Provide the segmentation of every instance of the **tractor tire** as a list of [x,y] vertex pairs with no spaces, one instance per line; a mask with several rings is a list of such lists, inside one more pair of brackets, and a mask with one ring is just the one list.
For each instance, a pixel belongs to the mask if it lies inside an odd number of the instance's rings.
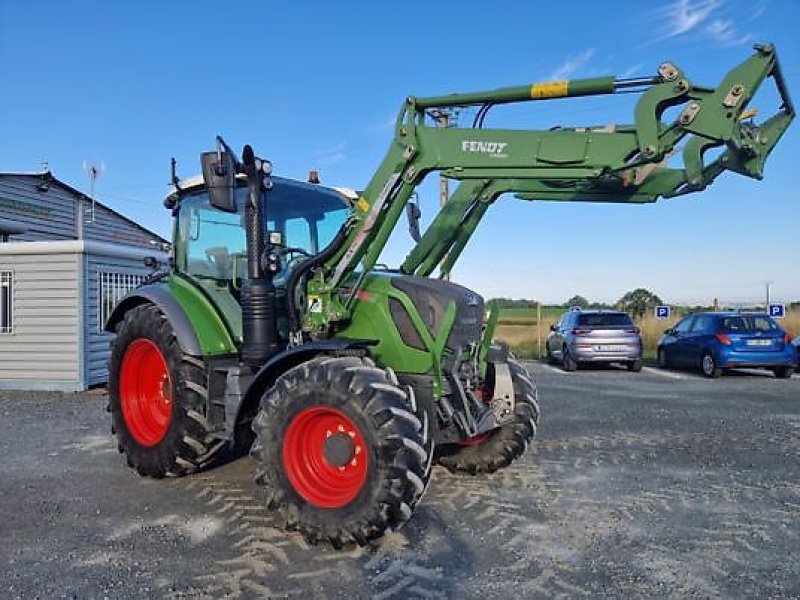
[[126,455],[128,465],[141,475],[159,478],[189,474],[207,465],[226,443],[212,437],[205,415],[205,402],[207,397],[205,367],[201,359],[183,354],[168,320],[156,306],[145,303],[130,310],[118,327],[109,362],[109,411],[112,417],[112,433],[117,435],[119,451]]
[[508,466],[523,454],[534,437],[538,426],[540,414],[535,383],[532,376],[525,367],[514,359],[509,358],[508,363],[512,378],[515,396],[514,419],[501,427],[471,440],[464,440],[461,445],[455,444],[444,447],[437,457],[437,462],[453,473],[467,473],[473,475],[481,473],[491,473]]
[[263,396],[259,412],[252,423],[256,439],[250,454],[259,462],[255,483],[266,487],[267,507],[277,511],[288,530],[301,532],[311,544],[326,542],[338,549],[354,541],[361,546],[406,523],[430,481],[433,453],[432,431],[426,411],[417,403],[412,388],[401,388],[393,371],[379,368],[367,357],[317,357],[285,372]]

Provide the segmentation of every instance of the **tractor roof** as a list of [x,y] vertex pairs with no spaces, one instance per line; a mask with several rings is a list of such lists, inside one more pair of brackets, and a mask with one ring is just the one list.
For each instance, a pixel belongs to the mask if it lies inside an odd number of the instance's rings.
[[[350,188],[344,187],[330,187],[277,176],[271,178],[277,183],[286,185],[287,184],[308,191],[334,191],[344,198],[350,205],[358,199],[358,192]],[[206,186],[202,175],[198,174],[180,181],[180,189],[183,194],[200,191]],[[246,180],[244,174],[237,174],[237,185],[246,186]],[[167,199],[174,195],[176,191],[174,185],[170,190],[166,197]]]

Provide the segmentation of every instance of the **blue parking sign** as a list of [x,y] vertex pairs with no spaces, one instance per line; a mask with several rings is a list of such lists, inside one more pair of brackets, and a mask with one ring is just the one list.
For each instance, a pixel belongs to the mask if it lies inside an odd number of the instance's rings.
[[782,303],[771,303],[768,307],[768,313],[770,317],[779,319],[785,317],[785,305]]
[[670,317],[670,306],[666,305],[660,305],[655,307],[655,315],[657,319],[666,319]]

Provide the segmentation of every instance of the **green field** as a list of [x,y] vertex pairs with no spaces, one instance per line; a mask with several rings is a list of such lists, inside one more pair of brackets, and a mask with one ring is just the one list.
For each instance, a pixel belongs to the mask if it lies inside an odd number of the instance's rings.
[[[537,312],[535,308],[501,308],[500,319],[501,321],[511,319],[531,319],[535,320],[537,316]],[[542,319],[556,319],[566,310],[560,307],[546,306],[541,309]]]
[[530,359],[538,357],[538,340],[541,336],[542,343],[548,334],[550,325],[558,320],[565,309],[557,306],[541,307],[542,322],[538,325],[536,308],[505,308],[501,309],[495,338],[502,341],[506,342],[517,357]]

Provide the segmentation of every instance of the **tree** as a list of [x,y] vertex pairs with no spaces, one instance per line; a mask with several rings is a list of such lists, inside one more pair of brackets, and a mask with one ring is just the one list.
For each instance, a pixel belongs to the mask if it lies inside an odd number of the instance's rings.
[[588,300],[584,297],[580,295],[575,295],[566,301],[564,305],[565,308],[569,308],[577,306],[583,309],[588,308],[590,304]]
[[662,299],[651,291],[643,288],[638,288],[624,294],[617,302],[615,307],[628,313],[637,318],[642,318],[648,311],[652,310],[655,306],[664,304]]
[[536,306],[535,300],[523,299],[495,298],[491,298],[485,304],[494,303],[499,308],[503,308],[507,309],[512,308],[532,308]]

